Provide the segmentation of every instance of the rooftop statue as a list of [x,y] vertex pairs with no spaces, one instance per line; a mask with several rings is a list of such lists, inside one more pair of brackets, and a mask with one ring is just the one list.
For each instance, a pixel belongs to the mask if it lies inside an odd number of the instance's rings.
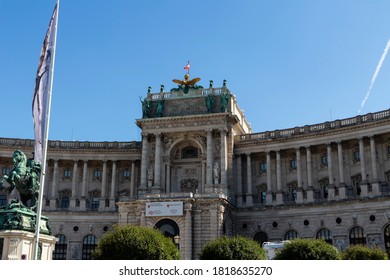
[[202,88],[204,87],[198,86],[195,84],[201,80],[201,78],[195,78],[191,80],[188,78],[190,78],[189,74],[185,74],[184,79],[184,80],[173,79],[172,81],[177,84],[179,84],[179,87],[176,89],[171,89],[174,91],[183,90],[186,95],[192,87],[194,89]]
[[[151,103],[146,97],[143,101],[139,96],[142,106],[142,118],[149,118],[149,115],[151,107]],[[148,92],[149,94],[149,89]]]
[[24,206],[28,207],[27,203],[30,199],[30,204],[29,208],[32,210],[36,209],[37,205],[40,186],[41,162],[31,159],[27,159],[26,155],[20,150],[16,150],[13,154],[13,169],[11,170],[9,175],[3,175],[0,181],[0,189],[5,188],[2,183],[5,181],[11,185],[7,188],[10,194],[15,187],[19,193],[21,202]]

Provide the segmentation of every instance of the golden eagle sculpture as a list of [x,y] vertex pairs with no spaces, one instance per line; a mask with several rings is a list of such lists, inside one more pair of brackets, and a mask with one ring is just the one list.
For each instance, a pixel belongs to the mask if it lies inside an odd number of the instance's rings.
[[170,91],[175,91],[182,90],[187,94],[189,90],[189,89],[193,88],[194,89],[203,88],[200,86],[198,86],[195,84],[201,80],[201,78],[195,78],[190,80],[190,78],[189,74],[185,74],[184,79],[184,80],[173,79],[172,81],[177,84],[179,85],[178,88],[173,89]]

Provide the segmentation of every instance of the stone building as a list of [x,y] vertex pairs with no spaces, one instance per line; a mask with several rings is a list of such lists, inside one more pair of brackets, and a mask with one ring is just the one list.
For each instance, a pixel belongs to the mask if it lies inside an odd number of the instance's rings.
[[[364,244],[390,250],[390,110],[328,122],[287,129],[254,133],[237,103],[236,97],[226,88],[226,80],[221,88],[204,88],[185,83],[166,93],[163,87],[158,94],[149,92],[142,102],[143,116],[135,122],[142,129],[142,142],[103,142],[49,141],[46,179],[45,183],[43,213],[50,218],[53,233],[59,238],[53,259],[89,259],[100,237],[115,224],[132,224],[158,228],[173,240],[180,249],[183,259],[196,259],[203,246],[217,236],[238,234],[252,238],[260,242],[286,240],[296,238],[322,238],[342,250],[351,244]],[[12,152],[19,148],[31,157],[34,140],[0,138],[0,172],[6,175],[12,168]],[[4,190],[0,195],[0,204],[4,204],[17,194],[8,195]]]

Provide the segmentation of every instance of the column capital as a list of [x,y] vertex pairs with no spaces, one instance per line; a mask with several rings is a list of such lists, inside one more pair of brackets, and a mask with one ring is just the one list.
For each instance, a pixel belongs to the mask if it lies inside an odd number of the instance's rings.
[[156,138],[161,138],[162,134],[161,132],[157,132],[155,133],[154,134]]
[[141,136],[144,137],[148,137],[149,133],[145,132],[141,132]]
[[223,127],[225,128],[221,128],[220,131],[222,133],[227,133],[228,131],[227,127]]

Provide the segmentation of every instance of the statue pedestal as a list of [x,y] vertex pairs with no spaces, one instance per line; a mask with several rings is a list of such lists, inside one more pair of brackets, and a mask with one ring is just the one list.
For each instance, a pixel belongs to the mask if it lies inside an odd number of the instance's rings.
[[[17,200],[13,200],[10,204],[0,207],[0,254],[3,260],[28,260],[33,258],[34,240],[37,214],[35,212],[26,207]],[[48,222],[48,218],[44,216],[41,216],[40,229],[40,236],[39,240],[40,246],[40,255],[42,260],[52,260],[52,254],[57,239],[53,236],[51,236],[51,231]]]
[[[1,260],[29,260],[33,259],[34,247],[34,233],[29,232],[21,230],[7,230],[3,231],[0,231],[0,238],[2,245],[0,247],[0,251],[2,248]],[[38,259],[45,260],[51,260],[57,238],[53,236],[40,234],[39,243],[38,255]]]

